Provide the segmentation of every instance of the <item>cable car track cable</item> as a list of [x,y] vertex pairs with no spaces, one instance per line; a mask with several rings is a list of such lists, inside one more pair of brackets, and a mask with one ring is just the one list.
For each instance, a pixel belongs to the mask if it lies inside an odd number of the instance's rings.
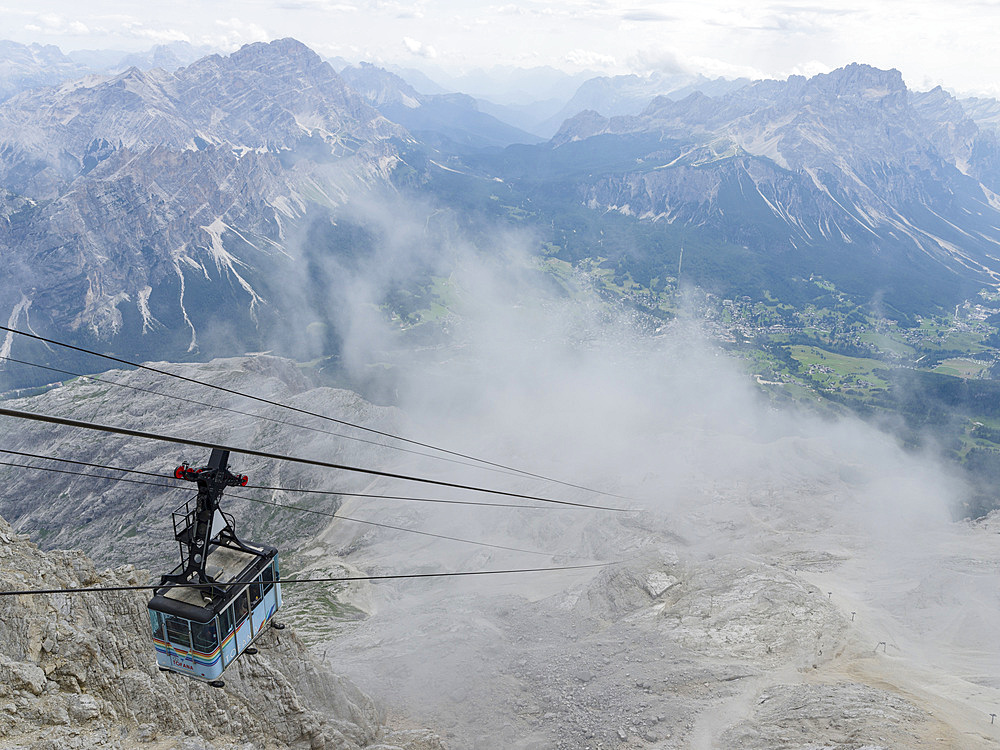
[[[230,493],[228,496],[234,498],[287,510],[293,510],[386,529],[462,543],[520,553],[550,556],[554,553],[548,551],[532,550],[467,539],[351,517],[335,512],[313,509]],[[0,465],[22,468],[43,470],[59,473],[155,486],[183,490],[189,488],[120,477],[111,477],[67,470],[32,466],[0,461]]]
[[532,550],[471,540],[428,532],[345,516],[334,512],[315,510],[298,506],[286,505],[264,500],[251,498],[230,493],[229,497],[238,498],[261,504],[325,516],[332,518],[399,531],[451,541],[522,553],[549,556],[554,556],[551,551]]
[[102,354],[91,350],[6,326],[0,325],[1,330],[27,337],[119,363],[199,385],[333,422],[414,445],[501,469],[515,472],[522,475],[571,487],[596,494],[628,500],[627,497],[583,486],[476,457],[418,441],[307,410],[262,397],[256,396],[193,378],[106,354]]
[[455,489],[459,489],[562,505],[615,512],[635,512],[630,509],[587,504],[481,487],[359,467],[313,459],[277,454],[254,449],[226,446],[206,441],[165,435],[127,428],[104,425],[84,421],[5,408],[0,408],[0,415],[103,432],[210,449],[219,449],[245,455],[334,469]]
[[[512,569],[411,574],[393,574],[362,576],[349,576],[289,579],[274,581],[281,585],[289,585],[309,583],[323,583],[417,579],[456,577],[567,571],[608,567],[621,564],[620,560],[608,562],[578,565]],[[0,590],[0,596],[41,595],[110,592],[141,591],[180,588],[222,588],[233,586],[247,585],[248,581],[235,581],[227,583],[193,584],[156,584],[121,586],[11,590]]]
[[[378,494],[327,490],[319,490],[253,485],[247,485],[245,489],[252,489],[285,492],[291,494],[311,494],[430,503],[537,510],[546,510],[559,509],[549,505],[533,505],[513,503],[500,503]],[[175,478],[171,475],[105,465],[69,459],[52,457],[32,453],[0,448],[0,452],[25,457],[84,466],[103,470],[123,472],[171,480]],[[114,481],[126,481],[171,489],[186,490],[190,491],[190,487],[183,485],[165,484],[79,472],[75,472],[47,467],[0,461],[0,465],[77,475],[87,477],[107,479]],[[250,498],[229,494],[233,497]]]
[[0,360],[3,360],[109,385],[119,387],[208,408],[220,410],[239,415],[283,425],[290,426],[387,449],[408,453],[432,459],[515,476],[531,476],[519,470],[484,466],[473,461],[456,459],[383,443],[295,422],[286,421],[267,416],[171,394],[166,394],[155,390],[109,380],[93,375],[89,375],[0,355]]

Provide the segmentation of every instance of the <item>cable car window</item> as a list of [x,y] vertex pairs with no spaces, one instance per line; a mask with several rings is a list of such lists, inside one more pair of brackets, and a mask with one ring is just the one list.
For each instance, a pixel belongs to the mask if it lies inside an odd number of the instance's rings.
[[266,595],[273,587],[273,568],[269,565],[261,572],[261,577],[263,589],[263,593]]
[[214,620],[208,623],[204,623],[191,622],[191,630],[194,646],[194,650],[204,653],[212,653],[218,646],[217,626]]
[[237,625],[243,621],[247,616],[249,611],[246,592],[242,592],[235,600],[232,606],[234,620]]
[[219,616],[220,630],[220,634],[224,637],[232,631],[234,622],[233,615],[233,607],[229,606]]
[[151,624],[153,636],[156,640],[165,640],[165,635],[163,623],[160,613],[150,610],[148,612]]
[[171,643],[191,649],[191,640],[188,620],[172,615],[164,615],[165,620],[167,640]]
[[259,583],[253,583],[249,586],[248,590],[250,597],[250,604],[251,608],[255,607],[262,599],[261,587]]

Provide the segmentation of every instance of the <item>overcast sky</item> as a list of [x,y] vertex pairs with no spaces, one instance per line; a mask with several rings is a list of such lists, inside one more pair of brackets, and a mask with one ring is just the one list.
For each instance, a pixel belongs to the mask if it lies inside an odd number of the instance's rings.
[[64,50],[104,48],[138,51],[160,42],[183,40],[229,51],[247,42],[294,36],[324,55],[426,68],[430,63],[454,72],[495,64],[550,65],[576,72],[584,68],[610,73],[684,69],[725,76],[784,77],[791,73],[814,74],[857,61],[901,70],[909,86],[921,90],[940,84],[955,92],[1000,95],[1000,62],[995,35],[1000,28],[1000,0],[874,0],[837,3],[796,0],[785,2],[710,0],[651,2],[643,0],[557,0],[517,2],[477,0],[211,0],[148,0],[125,3],[118,0],[43,0],[30,4],[30,10],[0,5],[0,38],[55,44]]

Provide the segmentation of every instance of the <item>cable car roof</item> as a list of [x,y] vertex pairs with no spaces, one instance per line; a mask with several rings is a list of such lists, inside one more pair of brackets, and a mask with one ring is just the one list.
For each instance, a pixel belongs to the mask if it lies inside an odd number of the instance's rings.
[[[250,583],[256,576],[262,567],[276,555],[278,549],[250,543],[244,545],[259,554],[253,554],[227,546],[212,545],[207,556],[207,569],[218,584]],[[206,604],[202,596],[203,588],[171,587],[167,584],[165,593],[156,592],[149,603],[148,608],[199,622],[207,622],[239,592],[240,586],[227,586],[227,594],[214,600],[211,604]]]

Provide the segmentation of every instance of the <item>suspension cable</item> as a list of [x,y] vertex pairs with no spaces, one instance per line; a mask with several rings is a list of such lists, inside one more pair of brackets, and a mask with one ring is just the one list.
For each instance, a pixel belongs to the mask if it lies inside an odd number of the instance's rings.
[[382,431],[300,408],[262,397],[256,396],[161,369],[98,352],[6,326],[0,325],[1,330],[27,337],[136,368],[141,369],[271,405],[287,409],[325,420],[449,455],[474,461],[482,464],[593,493],[623,499],[630,499],[623,496],[567,482],[543,475],[526,471],[459,452],[446,449],[426,443],[406,438]]
[[531,550],[471,540],[401,527],[388,524],[349,517],[338,513],[316,510],[298,506],[280,504],[275,502],[241,496],[231,495],[252,502],[276,507],[304,512],[381,528],[406,532],[451,541],[515,552],[547,556],[552,556],[552,551]]
[[313,459],[283,455],[254,449],[226,446],[210,442],[88,422],[84,421],[5,408],[0,408],[0,415],[103,432],[155,440],[210,449],[219,449],[241,454],[377,476],[439,486],[556,504],[616,512],[630,512],[629,509],[585,504],[481,487],[359,467]]
[[221,405],[172,394],[168,395],[158,391],[102,378],[94,375],[89,375],[0,355],[1,360],[47,370],[112,386],[119,387],[204,407],[223,411],[286,426],[290,426],[366,444],[428,458],[510,475],[521,476],[527,474],[517,470],[485,466],[474,461],[456,459],[367,439],[352,435],[348,435],[301,423],[278,419]]
[[[488,507],[517,508],[535,510],[544,510],[557,509],[550,505],[535,505],[447,499],[349,492],[254,485],[247,485],[246,489],[253,489],[284,492],[292,494],[315,494],[327,496],[338,496],[418,502],[464,505]],[[97,469],[135,474],[171,480],[175,478],[170,475],[62,458],[51,457],[33,453],[0,448],[0,452],[25,457],[84,466]],[[191,489],[186,486],[149,482],[109,476],[0,461],[0,465],[6,465],[18,468],[32,469],[119,481],[125,481],[173,489]],[[229,497],[249,498],[229,493]]]
[[[288,579],[275,582],[282,585],[341,582],[401,580],[408,579],[435,578],[532,573],[566,571],[608,567],[620,564],[617,560],[610,562],[563,566],[495,570],[408,574],[397,574]],[[122,586],[68,588],[12,590],[0,590],[0,596],[72,594],[103,592],[148,591],[152,590],[182,588],[221,588],[244,585],[247,581],[238,582],[201,584],[187,583],[177,583]]]
[[[361,524],[450,541],[521,553],[551,556],[552,552],[519,548],[440,534],[351,517],[335,512],[324,511],[293,505],[289,505],[247,496],[230,493],[228,496],[234,498],[287,510],[293,510]],[[58,473],[89,477],[182,490],[188,488],[142,480],[136,480],[120,477],[112,477],[60,469],[32,466],[0,461],[0,465],[21,468],[34,469]]]

